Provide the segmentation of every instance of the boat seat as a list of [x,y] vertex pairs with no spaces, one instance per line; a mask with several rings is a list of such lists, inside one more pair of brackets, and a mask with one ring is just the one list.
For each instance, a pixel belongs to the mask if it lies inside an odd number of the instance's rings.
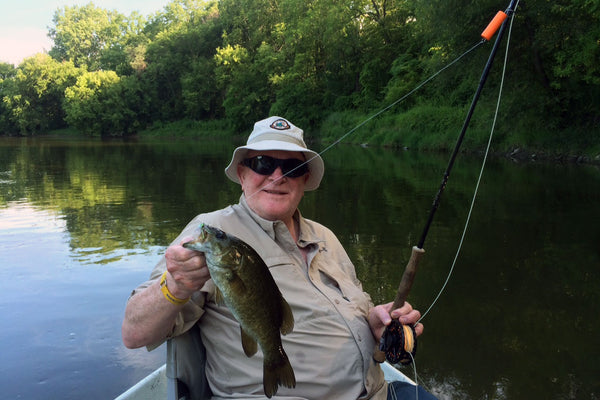
[[[167,379],[167,400],[211,400],[212,394],[205,374],[206,350],[201,339],[199,325],[195,324],[190,330],[183,334],[167,341],[166,375]],[[385,380],[389,382],[394,381],[403,381],[415,385],[417,384],[386,361],[380,365],[384,373]]]
[[171,339],[167,340],[167,357],[166,364],[167,386],[167,400],[207,400],[212,397],[212,393],[208,384],[204,371],[206,360],[206,351],[201,339],[199,328],[196,323],[191,329],[183,334]]

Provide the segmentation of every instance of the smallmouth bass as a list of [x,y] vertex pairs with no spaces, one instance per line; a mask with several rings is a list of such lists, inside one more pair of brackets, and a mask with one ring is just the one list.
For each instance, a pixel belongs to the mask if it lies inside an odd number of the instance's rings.
[[203,223],[199,229],[200,233],[197,239],[183,244],[185,248],[199,251],[204,253],[211,277],[217,288],[217,300],[225,303],[240,324],[242,345],[245,355],[251,358],[257,351],[257,344],[259,344],[264,355],[263,372],[263,387],[266,396],[270,398],[276,393],[280,384],[292,389],[296,384],[294,372],[282,345],[280,334],[287,334],[293,330],[294,322],[293,315],[290,307],[281,294],[267,266],[255,250],[238,238]]

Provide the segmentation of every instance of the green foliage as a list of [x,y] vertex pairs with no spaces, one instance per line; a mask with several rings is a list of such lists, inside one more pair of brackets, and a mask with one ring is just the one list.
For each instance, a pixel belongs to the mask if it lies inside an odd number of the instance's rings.
[[214,77],[215,73],[214,71],[215,67],[213,60],[208,58],[198,58],[194,63],[190,65],[190,71],[183,74],[181,78],[182,94],[181,94],[184,106],[184,113],[187,118],[198,120],[206,119],[218,116],[219,105],[216,103],[219,98],[219,94]]
[[225,120],[217,120],[201,121],[186,119],[168,123],[157,122],[148,128],[140,132],[140,136],[149,138],[154,137],[166,137],[170,138],[185,137],[232,137],[232,130]]
[[[600,92],[600,3],[596,0],[575,1],[571,0],[560,0],[549,5],[539,0],[525,8],[525,24],[535,45],[539,47],[539,60],[536,66],[542,73],[548,94],[553,97],[552,111],[560,117],[558,122],[560,129],[571,130],[573,121],[589,121],[584,125],[597,129],[600,122],[600,110],[598,103]],[[546,6],[543,20],[538,19],[542,4]]]
[[371,117],[357,112],[346,112],[332,114],[323,126],[328,126],[326,135],[328,141],[333,141],[352,130],[352,134],[345,138],[343,142],[370,145],[379,145],[391,147],[405,147],[421,149],[442,150],[447,150],[453,147],[454,143],[462,124],[466,110],[449,107],[444,107],[424,105],[416,105],[405,112],[382,114],[362,126],[362,122]]
[[71,61],[78,67],[84,67],[91,71],[116,69],[128,64],[128,52],[144,41],[140,34],[145,21],[138,13],[133,13],[129,18],[115,11],[110,11],[97,7],[92,2],[84,6],[67,6],[56,11],[53,18],[54,26],[50,28],[49,35],[54,44],[49,53],[52,57],[60,61]]
[[[69,124],[93,135],[129,135],[147,127],[178,121],[222,121],[235,132],[246,131],[255,120],[274,114],[285,116],[306,129],[320,129],[324,139],[333,140],[334,124],[344,127],[402,99],[418,85],[481,41],[480,33],[502,5],[494,1],[418,0],[359,0],[351,2],[336,0],[173,0],[147,19],[136,13],[127,16],[90,5],[65,7],[56,12],[48,35],[55,41],[49,55],[30,59],[16,69],[0,64],[0,132],[26,134],[63,127],[65,112]],[[598,0],[533,0],[520,3],[514,19],[498,126],[498,146],[558,147],[559,143],[580,151],[593,148],[600,126],[600,7]],[[493,43],[485,43],[369,124],[370,129],[359,129],[347,139],[353,142],[440,149],[451,147],[457,123],[470,103]],[[479,104],[465,146],[480,148],[496,105],[503,51],[499,52]],[[76,83],[77,76],[87,76]]]
[[16,130],[12,124],[10,118],[11,111],[7,104],[3,100],[4,96],[8,94],[13,83],[12,79],[13,79],[17,71],[13,65],[8,63],[0,62],[0,132],[10,132]]
[[173,121],[184,118],[215,118],[221,116],[221,94],[217,87],[213,57],[220,42],[221,27],[217,15],[216,2],[206,2],[200,7],[195,5],[203,2],[188,0],[190,1],[172,2],[166,7],[164,12],[156,14],[150,22],[148,35],[154,40],[148,45],[146,55],[147,68],[140,76],[144,88],[150,99],[154,120]]
[[265,94],[266,85],[266,77],[262,75],[260,70],[253,68],[248,50],[238,45],[234,46],[228,45],[218,49],[215,58],[217,68],[216,73],[217,82],[224,93],[223,105],[226,111],[227,119],[232,122],[234,129],[241,130],[246,127],[260,115],[266,115],[260,111],[265,108],[265,104],[261,104],[261,96]]
[[87,134],[96,135],[102,134],[106,128],[108,121],[102,118],[105,113],[104,102],[111,86],[118,82],[119,78],[114,71],[95,71],[84,73],[77,81],[75,85],[66,89],[65,94],[65,101],[66,119],[69,124]]
[[12,78],[16,74],[16,70],[14,66],[10,63],[0,62],[0,85],[6,80]]
[[38,55],[25,59],[11,78],[5,80],[2,91],[2,100],[4,109],[5,123],[10,122],[9,129],[21,134],[32,134],[36,132],[63,127],[64,123],[64,112],[62,108],[62,104],[65,88],[74,83],[82,71],[74,67],[73,63],[69,62],[60,63],[43,53]]
[[272,104],[275,100],[274,83],[286,66],[285,54],[281,34],[282,25],[280,5],[278,1],[262,0],[258,1],[220,0],[219,5],[219,14],[224,31],[222,45],[218,48],[215,56],[217,81],[223,94],[223,106],[226,118],[236,131],[246,130],[256,120],[266,117]]
[[86,73],[79,77],[76,84],[66,89],[65,94],[65,101],[66,119],[70,125],[87,134],[98,136],[125,136],[135,133],[141,128],[145,127],[146,121],[142,117],[144,113],[144,101],[139,86],[139,82],[132,78],[126,77],[121,78],[113,71],[95,71]]
[[[416,23],[412,2],[388,0],[380,0],[364,5],[363,18],[363,26],[360,38],[362,46],[360,68],[361,102],[365,105],[381,102],[383,97],[397,96],[395,92],[399,90],[405,93],[404,89],[394,87],[412,85],[414,82],[398,70],[399,64],[413,63],[414,68],[419,62],[419,54],[415,50],[420,47],[414,37]],[[411,69],[412,78],[420,77],[419,70]]]

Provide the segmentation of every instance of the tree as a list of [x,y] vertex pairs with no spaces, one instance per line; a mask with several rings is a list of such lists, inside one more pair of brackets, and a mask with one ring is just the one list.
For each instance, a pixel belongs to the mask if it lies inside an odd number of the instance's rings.
[[73,84],[82,71],[74,66],[72,62],[58,62],[47,55],[41,53],[32,57],[25,59],[17,69],[13,78],[8,81],[2,100],[8,112],[8,119],[22,135],[59,128],[65,126],[62,104],[65,89]]
[[598,129],[600,125],[600,1],[596,0],[577,1],[573,0],[561,0],[550,3],[540,0],[525,3],[521,14],[529,47],[528,52],[531,68],[535,72],[537,80],[548,96],[547,110],[560,117],[559,125],[561,129],[573,126],[573,121],[580,121],[589,127]]
[[[65,125],[62,104],[66,87],[71,87],[64,107],[68,110],[69,122],[89,133],[126,135],[156,121],[167,122],[183,119],[224,119],[237,130],[247,129],[250,123],[269,114],[281,114],[308,128],[317,127],[334,111],[338,122],[351,113],[352,120],[399,99],[468,49],[478,47],[401,104],[388,119],[407,118],[405,125],[418,126],[424,115],[461,113],[471,100],[492,44],[481,43],[480,32],[502,5],[496,0],[469,1],[445,0],[201,0],[173,0],[147,20],[134,12],[129,17],[93,5],[66,7],[56,11],[49,36],[55,41],[49,56],[30,59],[14,70],[0,63],[0,130],[29,133]],[[529,132],[577,130],[585,134],[563,134],[582,148],[598,139],[600,116],[600,0],[533,0],[520,3],[514,19],[499,126],[510,126],[511,131],[528,132],[518,144],[542,146],[556,137]],[[479,103],[477,116],[492,114],[501,70],[499,53]],[[85,73],[86,78],[75,84],[76,78]],[[442,122],[438,130],[448,129]],[[106,119],[102,124],[93,118]]]
[[[282,59],[281,29],[285,29],[283,24],[278,0],[261,0],[257,1],[245,0],[219,0],[220,17],[224,32],[222,45],[217,49],[215,57],[217,82],[223,93],[223,105],[228,122],[237,130],[247,129],[250,122],[263,118],[267,115],[272,104],[275,100],[272,77],[277,75],[288,66],[289,60]],[[276,64],[267,59],[277,58]]]
[[12,80],[16,73],[16,70],[13,64],[0,62],[0,135],[16,130],[10,120],[10,110],[2,99],[10,92],[9,89],[12,83]]
[[185,117],[190,119],[197,120],[215,119],[221,116],[220,92],[217,87],[215,76],[215,61],[211,58],[199,58],[190,63],[190,69],[181,76],[182,96]]
[[87,134],[94,135],[109,135],[112,130],[112,113],[123,111],[114,107],[107,116],[108,101],[112,100],[109,94],[112,86],[118,83],[120,79],[114,71],[93,71],[85,73],[78,78],[76,84],[66,89],[65,94],[65,103],[66,119],[70,125]]
[[1,86],[5,80],[12,78],[16,74],[16,70],[13,64],[8,63],[4,62],[0,62],[0,89],[3,87]]
[[65,90],[65,103],[66,119],[70,125],[89,135],[96,136],[128,136],[136,133],[150,122],[150,117],[148,97],[144,92],[138,79],[134,77],[120,77],[113,71],[93,71],[85,73],[78,78],[76,84]]
[[306,2],[299,2],[295,0],[286,0],[282,6],[284,18],[283,47],[284,54],[281,58],[288,61],[288,67],[278,79],[276,89],[276,100],[271,112],[293,116],[298,123],[308,127],[317,125],[328,111],[352,106],[352,97],[358,89],[359,64],[361,51],[360,30],[360,22],[357,18],[356,4],[340,1],[313,0]]
[[49,29],[49,37],[53,40],[54,44],[49,53],[54,58],[60,61],[72,61],[76,67],[86,67],[88,71],[105,70],[115,70],[119,65],[127,64],[127,47],[135,48],[138,44],[132,39],[140,34],[145,21],[138,13],[133,13],[129,18],[115,11],[110,11],[97,7],[92,2],[84,6],[67,6],[56,11],[53,18],[54,26]]
[[225,115],[235,130],[242,130],[247,128],[250,121],[256,120],[261,116],[265,116],[270,105],[264,98],[269,98],[269,87],[267,76],[268,71],[258,69],[247,49],[238,45],[233,46],[228,45],[218,49],[215,58],[217,65],[217,81],[224,92],[223,106],[225,110]]
[[359,103],[366,108],[380,103],[385,98],[386,105],[396,100],[415,86],[421,77],[422,70],[421,61],[423,46],[416,36],[416,21],[414,3],[404,0],[371,0],[363,3],[360,11],[361,31],[360,89]]
[[171,121],[187,118],[212,118],[220,116],[220,92],[216,87],[213,56],[221,41],[221,28],[216,2],[202,2],[195,0],[181,0],[169,3],[164,12],[157,13],[150,21],[147,36],[153,39],[147,48],[146,55],[147,68],[141,79],[155,109],[153,113],[158,120]]

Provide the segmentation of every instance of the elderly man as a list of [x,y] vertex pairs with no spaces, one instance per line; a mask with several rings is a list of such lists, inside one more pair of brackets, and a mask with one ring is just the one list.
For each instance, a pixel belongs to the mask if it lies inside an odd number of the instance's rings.
[[[262,379],[262,352],[247,358],[241,346],[239,325],[225,305],[215,301],[215,291],[203,253],[182,247],[201,223],[216,227],[241,239],[255,249],[267,265],[284,298],[290,306],[294,317],[294,330],[282,338],[283,346],[293,367],[297,383],[295,388],[279,387],[277,398],[294,399],[386,399],[395,392],[384,380],[380,367],[371,357],[385,326],[395,317],[403,324],[415,324],[421,314],[408,304],[397,310],[390,310],[391,303],[374,307],[368,294],[363,291],[352,263],[335,235],[327,228],[302,216],[297,208],[305,192],[318,188],[324,172],[324,163],[320,156],[306,147],[302,130],[281,117],[271,117],[256,123],[246,145],[235,149],[231,162],[225,170],[227,177],[240,184],[243,193],[238,204],[194,218],[168,249],[151,274],[150,279],[135,290],[128,302],[122,329],[123,341],[129,349],[144,346],[152,348],[197,326],[206,350],[205,373],[214,399],[236,398],[251,399],[264,398]],[[419,394],[421,400],[434,397],[422,390]],[[423,326],[418,323],[415,328],[417,334],[422,334]],[[406,391],[414,398],[415,388]]]

